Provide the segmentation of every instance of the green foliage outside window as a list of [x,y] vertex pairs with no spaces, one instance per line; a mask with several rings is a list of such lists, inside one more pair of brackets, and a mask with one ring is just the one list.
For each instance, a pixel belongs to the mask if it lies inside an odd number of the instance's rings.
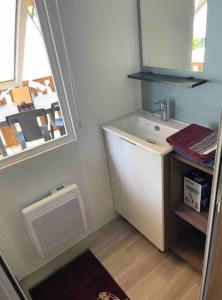
[[194,38],[192,42],[192,47],[193,49],[197,49],[205,47],[205,38]]

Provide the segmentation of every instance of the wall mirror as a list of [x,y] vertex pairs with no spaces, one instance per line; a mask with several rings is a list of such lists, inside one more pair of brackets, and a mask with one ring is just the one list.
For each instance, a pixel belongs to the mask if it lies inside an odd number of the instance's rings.
[[163,68],[188,71],[203,72],[204,68],[207,25],[207,20],[208,0],[140,0],[141,30],[143,62],[143,66]]

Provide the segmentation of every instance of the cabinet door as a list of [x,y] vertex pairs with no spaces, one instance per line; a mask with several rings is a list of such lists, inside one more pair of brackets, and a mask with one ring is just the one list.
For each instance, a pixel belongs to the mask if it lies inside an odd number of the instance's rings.
[[125,178],[124,161],[122,143],[122,139],[108,132],[105,132],[105,138],[106,142],[107,152],[109,167],[109,171],[111,180],[112,192],[114,204],[114,206],[117,212],[127,219],[128,217],[126,201],[125,192]]
[[164,251],[164,230],[163,218],[164,214],[163,201],[163,175],[162,157],[154,154],[138,146],[125,142],[123,142],[123,152],[125,164],[126,186],[128,213],[128,220],[143,234],[161,250]]

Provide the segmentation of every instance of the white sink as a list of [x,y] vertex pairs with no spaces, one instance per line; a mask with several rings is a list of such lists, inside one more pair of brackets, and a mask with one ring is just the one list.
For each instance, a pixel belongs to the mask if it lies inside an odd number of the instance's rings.
[[142,111],[137,111],[133,113],[120,118],[113,121],[103,126],[103,129],[129,141],[150,150],[155,153],[160,155],[164,155],[168,153],[172,150],[172,147],[166,142],[166,138],[184,127],[188,126],[188,124],[181,122],[176,120],[170,119],[164,123],[160,121],[159,115],[155,115],[148,112]]

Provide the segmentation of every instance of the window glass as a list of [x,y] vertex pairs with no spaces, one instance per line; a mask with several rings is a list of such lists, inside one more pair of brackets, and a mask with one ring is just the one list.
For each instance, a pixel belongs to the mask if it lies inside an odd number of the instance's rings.
[[[18,21],[25,21],[26,25],[20,35],[23,36],[25,41],[22,53],[18,58],[18,63],[22,63],[21,74],[22,82],[14,86],[4,90],[0,90],[0,159],[6,158],[20,154],[25,151],[33,149],[60,139],[67,135],[66,128],[61,105],[56,89],[40,25],[37,12],[33,2],[29,0],[25,8],[26,10],[25,14],[21,14],[21,18],[26,18]],[[12,75],[14,71],[13,65],[14,61],[12,58],[14,52],[10,50],[14,47],[12,42],[15,38],[15,30],[11,29],[16,25],[12,21],[16,11],[15,6],[15,1],[9,0],[5,1],[0,1],[0,7],[1,11],[9,11],[8,16],[4,15],[4,20],[11,20],[8,24],[3,31],[8,40],[7,48],[0,46],[0,65],[2,60],[10,62],[8,68],[1,68],[1,77],[4,80],[12,79]],[[12,69],[9,73],[9,67]]]
[[0,1],[0,10],[1,14],[0,21],[0,31],[1,41],[0,54],[1,52],[0,59],[0,84],[5,82],[14,80],[15,76],[15,70],[14,66],[15,62],[15,52],[16,46],[15,48],[16,34],[16,0],[9,0],[5,1]]
[[25,41],[24,56],[23,74],[22,76],[23,80],[27,80],[39,78],[48,76],[51,72],[49,63],[45,46],[38,17],[37,12],[35,8],[30,6],[28,10],[27,16],[26,29]]

